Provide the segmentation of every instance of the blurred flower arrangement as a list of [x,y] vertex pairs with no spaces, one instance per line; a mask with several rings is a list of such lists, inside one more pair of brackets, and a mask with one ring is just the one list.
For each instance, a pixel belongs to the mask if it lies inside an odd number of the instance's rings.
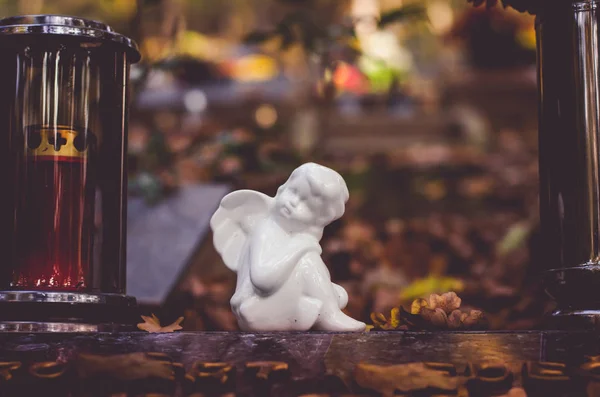
[[393,23],[425,19],[425,8],[417,4],[409,4],[381,15],[372,31],[366,32],[357,31],[357,25],[365,22],[349,19],[343,23],[324,26],[321,21],[312,14],[303,10],[294,11],[285,16],[274,28],[254,31],[246,36],[245,43],[260,45],[271,41],[278,41],[280,50],[284,51],[297,44],[301,46],[308,59],[316,61],[318,73],[323,73],[322,77],[318,78],[319,83],[317,87],[318,92],[327,99],[345,92],[357,94],[386,92],[396,83],[404,83],[413,70],[413,62],[411,53],[403,47],[394,33],[384,29]]
[[[313,5],[306,5],[286,14],[274,28],[252,31],[245,36],[243,45],[250,45],[250,54],[236,55],[233,46],[185,29],[181,16],[174,11],[169,11],[172,15],[162,24],[166,35],[151,34],[143,39],[143,49],[149,56],[133,78],[136,95],[141,97],[149,86],[153,90],[196,88],[203,107],[191,109],[185,98],[183,105],[191,115],[179,114],[177,108],[167,117],[180,120],[169,124],[181,124],[185,118],[198,117],[211,118],[203,110],[213,105],[212,99],[201,92],[205,85],[220,84],[219,90],[227,90],[232,84],[265,83],[263,89],[253,84],[251,98],[260,100],[261,90],[268,90],[268,84],[280,74],[280,66],[276,62],[271,49],[276,48],[282,53],[294,48],[301,48],[308,62],[315,60],[324,75],[316,78],[320,85],[321,98],[327,102],[334,96],[344,93],[364,94],[370,92],[384,92],[395,88],[409,75],[412,62],[410,53],[403,49],[394,34],[383,29],[392,23],[423,18],[424,7],[412,4],[383,14],[378,20],[376,29],[368,34],[355,32],[355,20],[333,25],[319,18],[318,8],[310,9]],[[277,120],[277,111],[271,106],[261,106],[256,111],[257,126],[231,123],[221,126],[202,126],[200,121],[193,129],[192,135],[171,134],[157,119],[164,111],[157,112],[149,123],[140,123],[131,126],[130,141],[130,193],[144,196],[151,203],[155,203],[181,183],[209,181],[228,181],[239,187],[247,186],[249,177],[241,177],[241,171],[265,177],[270,173],[282,175],[301,161],[300,156],[283,145],[280,125],[274,122],[267,122],[268,135],[261,126],[266,118]],[[235,100],[243,107],[243,98],[236,94]],[[213,47],[221,47],[219,55],[214,52]],[[154,109],[162,108],[155,103]],[[164,106],[174,106],[164,102]]]

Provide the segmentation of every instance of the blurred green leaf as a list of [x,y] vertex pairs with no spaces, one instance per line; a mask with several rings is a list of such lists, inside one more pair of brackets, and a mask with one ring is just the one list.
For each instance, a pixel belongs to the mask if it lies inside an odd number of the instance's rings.
[[510,228],[502,240],[498,243],[497,247],[497,251],[498,255],[503,256],[508,254],[522,246],[525,242],[531,231],[531,225],[528,223],[522,222],[514,225]]
[[453,277],[444,277],[428,276],[428,277],[416,280],[401,291],[400,298],[401,301],[411,301],[418,298],[428,297],[431,294],[439,294],[451,291],[458,292],[462,292],[464,289],[464,283],[461,279]]

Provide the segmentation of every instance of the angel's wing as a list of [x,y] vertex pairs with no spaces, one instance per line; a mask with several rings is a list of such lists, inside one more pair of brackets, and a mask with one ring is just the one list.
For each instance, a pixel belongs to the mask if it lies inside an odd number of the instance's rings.
[[223,198],[219,207],[211,219],[210,225],[213,232],[213,242],[216,249],[219,253],[227,267],[236,272],[237,270],[240,254],[246,242],[247,237],[257,220],[266,215],[271,205],[273,198],[259,192],[251,190],[240,190],[231,193]]

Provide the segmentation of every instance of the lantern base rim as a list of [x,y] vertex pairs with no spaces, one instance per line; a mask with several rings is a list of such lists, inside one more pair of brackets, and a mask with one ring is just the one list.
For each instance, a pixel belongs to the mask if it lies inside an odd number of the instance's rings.
[[0,302],[19,302],[23,303],[28,302],[66,303],[73,304],[81,303],[84,304],[98,304],[136,306],[136,298],[122,294],[108,293],[91,293],[81,292],[59,291],[44,291],[22,290],[6,290],[0,292]]
[[82,333],[107,332],[129,332],[134,331],[135,327],[129,324],[116,324],[112,323],[102,324],[80,323],[56,322],[10,321],[0,321],[0,333]]
[[590,310],[600,310],[600,298],[596,292],[600,290],[600,264],[594,263],[586,263],[581,265],[572,267],[547,270],[544,275],[544,284],[546,293],[557,303],[558,307],[568,309],[581,311]]
[[139,318],[138,307],[135,297],[117,294],[87,293],[51,291],[28,291],[6,290],[0,292],[0,332],[94,332],[135,330]]
[[568,309],[557,309],[550,313],[545,320],[545,328],[566,331],[592,331],[596,332],[600,331],[600,310],[580,310],[566,308]]

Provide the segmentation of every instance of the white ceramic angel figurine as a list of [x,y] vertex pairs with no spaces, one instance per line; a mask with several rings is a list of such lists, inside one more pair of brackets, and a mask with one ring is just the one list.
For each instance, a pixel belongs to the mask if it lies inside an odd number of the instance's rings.
[[364,331],[365,324],[353,319],[342,312],[348,301],[348,295],[342,287],[332,283],[328,269],[321,259],[321,248],[319,244],[325,226],[343,215],[349,192],[343,178],[336,172],[326,167],[313,163],[307,163],[294,170],[287,182],[279,188],[275,198],[250,190],[240,190],[227,195],[211,219],[211,225],[214,235],[214,245],[228,267],[237,273],[237,287],[230,303],[241,329],[247,331],[299,331],[313,329],[333,331]]

